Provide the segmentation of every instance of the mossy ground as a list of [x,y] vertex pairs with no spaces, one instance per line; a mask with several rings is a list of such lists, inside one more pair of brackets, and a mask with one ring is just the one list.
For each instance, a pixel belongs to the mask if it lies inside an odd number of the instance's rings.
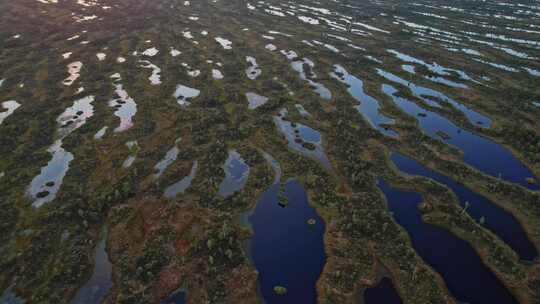
[[[523,225],[533,243],[540,249],[540,195],[481,173],[464,164],[460,151],[424,135],[415,119],[400,111],[381,90],[381,84],[388,83],[373,70],[381,65],[363,57],[368,54],[383,61],[382,67],[407,80],[410,76],[398,68],[401,62],[385,50],[390,48],[405,49],[423,60],[463,69],[478,76],[486,74],[484,65],[471,65],[464,55],[449,56],[436,45],[418,47],[410,35],[383,17],[377,25],[394,33],[366,38],[342,33],[367,50],[363,52],[346,47],[346,42],[331,40],[341,54],[301,44],[302,39],[321,39],[321,28],[247,9],[245,1],[193,1],[189,7],[176,0],[145,1],[121,0],[98,22],[73,23],[71,13],[104,15],[100,7],[84,8],[70,1],[56,5],[17,1],[4,3],[0,17],[0,78],[8,78],[0,90],[0,100],[17,100],[23,106],[0,126],[0,171],[6,174],[0,181],[1,230],[0,289],[13,286],[17,294],[36,303],[66,303],[92,274],[92,253],[102,226],[109,226],[108,252],[113,265],[113,287],[106,301],[112,303],[156,303],[181,286],[185,286],[189,303],[259,303],[257,275],[242,244],[252,233],[238,222],[240,215],[253,209],[258,196],[273,182],[273,172],[260,153],[262,149],[278,160],[283,170],[282,180],[296,177],[306,188],[312,205],[328,224],[324,238],[327,262],[317,285],[319,303],[356,303],[361,291],[376,284],[381,275],[390,276],[404,303],[454,303],[439,275],[424,262],[413,249],[407,234],[393,219],[375,182],[382,176],[397,188],[419,192],[433,207],[423,220],[447,229],[473,246],[484,262],[522,303],[535,303],[540,299],[538,262],[522,263],[508,246],[461,211],[450,190],[423,178],[411,178],[398,173],[387,159],[392,150],[411,156],[426,166],[455,179],[512,213]],[[524,74],[516,78],[498,70],[488,70],[493,80],[489,88],[469,82],[471,89],[451,89],[422,78],[430,72],[420,68],[413,82],[442,91],[494,120],[490,130],[471,124],[462,113],[445,103],[441,109],[430,108],[461,126],[506,146],[540,177],[540,141],[538,112],[529,101],[540,96],[538,81]],[[50,158],[47,148],[55,137],[56,117],[77,98],[94,94],[95,116],[64,141],[64,148],[75,156],[56,199],[40,209],[32,208],[25,189]],[[399,133],[399,139],[386,138],[372,128],[354,108],[356,104],[342,84],[328,76],[336,63],[364,81],[364,90],[380,102],[382,112],[396,121],[391,128]],[[289,119],[321,131],[324,149],[332,164],[332,171],[324,170],[317,162],[286,149],[287,142],[276,129],[272,119],[283,106],[289,110]],[[229,149],[237,149],[250,167],[250,176],[243,190],[225,199],[215,197],[224,173],[222,167]],[[332,101],[323,101],[296,73],[282,54],[265,50],[266,43],[273,43],[281,50],[291,50],[314,61],[317,80],[332,90]],[[111,74],[121,73],[123,86],[138,104],[133,129],[120,133],[111,132],[119,122],[107,102],[115,97]],[[155,46],[161,52],[148,60],[160,67],[163,84],[153,87],[148,80],[151,70],[141,68],[133,52]],[[195,159],[199,164],[197,175],[187,192],[170,201],[161,196],[165,187],[187,175]],[[152,179],[153,167],[181,136],[179,157],[157,182]],[[367,21],[382,12],[409,15],[406,4],[359,4]],[[171,95],[178,83],[202,90],[189,107],[181,107]],[[83,60],[81,78],[71,87],[62,86],[69,62]],[[254,56],[264,72],[255,82],[245,77],[246,56]],[[270,97],[268,104],[249,111],[244,95],[248,90]],[[124,142],[138,140],[137,159],[130,169],[120,167],[130,152]],[[218,35],[233,41],[233,50],[227,51],[213,40]],[[275,34],[275,41],[261,38],[269,30],[292,34],[294,39]],[[195,78],[188,76],[182,61],[203,72]],[[486,60],[508,59],[495,51],[483,50]],[[93,135],[105,125],[110,127],[103,140],[95,141]],[[224,80],[212,80],[211,68],[219,68],[225,76]],[[186,27],[194,34],[197,45],[181,36]],[[300,103],[312,116],[304,117],[293,107]],[[170,46],[183,52],[178,58],[167,55]],[[399,94],[423,104],[403,87]],[[96,52],[108,53],[105,61],[97,61]],[[86,92],[73,97],[76,87],[83,86]],[[129,59],[124,65],[115,62],[119,55]],[[186,18],[193,13],[201,18],[194,23]],[[63,60],[61,53],[73,51],[71,59]],[[76,34],[82,35],[78,40],[65,40]],[[344,7],[335,7],[342,13],[348,13]],[[335,8],[329,1],[320,5]]]

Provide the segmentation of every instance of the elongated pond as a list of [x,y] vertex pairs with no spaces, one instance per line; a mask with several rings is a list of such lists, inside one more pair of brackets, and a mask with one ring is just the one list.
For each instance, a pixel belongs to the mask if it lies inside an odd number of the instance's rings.
[[393,153],[391,159],[398,169],[410,175],[418,175],[430,178],[449,187],[455,193],[459,200],[461,205],[472,218],[478,221],[484,221],[483,225],[494,233],[510,246],[523,260],[533,260],[537,255],[537,251],[535,247],[528,238],[522,227],[516,219],[509,213],[502,208],[496,205],[481,195],[477,194],[446,176],[437,173],[423,166],[414,160],[397,153]]
[[225,173],[225,177],[220,185],[218,194],[223,197],[226,197],[239,190],[244,186],[247,181],[249,174],[249,167],[239,153],[235,150],[231,150],[227,159],[223,167]]
[[13,100],[11,100],[0,103],[1,107],[0,108],[0,126],[6,118],[11,115],[14,111],[20,107],[19,103]]
[[487,117],[469,108],[463,104],[453,99],[438,91],[417,85],[401,78],[391,73],[378,69],[377,70],[378,74],[386,79],[409,88],[414,95],[428,104],[428,105],[439,108],[441,107],[438,101],[435,101],[433,98],[444,101],[452,105],[456,109],[462,112],[472,124],[476,124],[485,127],[489,127],[491,124],[491,120]]
[[28,193],[33,200],[32,206],[39,207],[53,200],[60,188],[63,179],[69,168],[70,163],[74,158],[73,154],[65,150],[62,146],[62,140],[57,140],[53,145],[49,147],[47,151],[51,154],[52,157],[46,166],[42,167],[40,174],[34,177],[28,189]]
[[332,168],[329,160],[324,151],[322,144],[321,134],[316,130],[304,125],[286,120],[287,111],[286,109],[282,109],[279,116],[274,116],[274,122],[279,130],[286,138],[288,142],[288,147],[292,150],[317,161],[324,167],[329,170]]
[[[325,263],[325,256],[323,240],[325,225],[314,209],[309,205],[306,193],[302,185],[297,181],[293,180],[285,183],[283,195],[287,202],[286,207],[281,207],[278,203],[278,198],[280,191],[280,184],[275,182],[259,199],[255,209],[249,219],[255,234],[249,243],[254,264],[259,273],[259,282],[261,295],[266,303],[316,303],[315,285]],[[286,291],[283,295],[276,292],[276,287],[284,287]]]
[[159,161],[154,167],[154,173],[153,178],[158,179],[166,170],[177,158],[180,151],[178,147],[179,142],[180,144],[181,138],[177,138],[175,142],[173,147],[169,150],[166,153],[162,160]]
[[446,230],[436,226],[424,223],[420,212],[416,206],[423,200],[419,193],[401,191],[390,187],[386,182],[379,180],[379,187],[386,196],[389,208],[395,219],[409,234],[413,247],[423,260],[442,276],[451,294],[460,302],[479,304],[496,304],[518,303],[498,279],[483,263],[472,247]]
[[198,161],[194,161],[190,171],[189,175],[169,186],[165,189],[164,194],[165,197],[170,199],[174,199],[178,194],[183,193],[187,190],[191,184],[192,181],[195,177],[197,171],[198,165]]
[[58,137],[51,146],[46,150],[50,153],[51,158],[46,165],[42,167],[39,174],[33,178],[26,192],[30,197],[32,201],[32,205],[37,208],[55,199],[71,162],[74,158],[73,154],[63,148],[63,139],[85,124],[87,120],[94,115],[94,108],[92,104],[94,100],[94,96],[88,96],[75,101],[72,106],[67,108],[57,119],[57,129],[55,137]]
[[109,260],[106,249],[106,245],[107,233],[103,233],[102,239],[98,243],[95,249],[94,256],[94,268],[93,273],[90,279],[77,293],[71,304],[98,304],[102,302],[112,286],[112,265]]
[[[393,102],[402,110],[418,120],[421,129],[429,136],[436,139],[440,139],[462,150],[464,155],[463,158],[466,163],[485,173],[536,190],[540,189],[540,183],[531,184],[527,182],[527,178],[534,177],[533,173],[511,154],[511,152],[500,145],[494,142],[459,127],[452,122],[437,113],[428,111],[418,105],[414,102],[402,97],[396,95],[397,91],[394,87],[384,84],[382,87],[383,92],[392,98]],[[442,139],[438,134],[440,130],[448,135],[447,139]]]
[[386,116],[380,112],[380,106],[378,101],[364,92],[363,81],[353,75],[349,74],[341,65],[334,65],[334,72],[330,75],[339,81],[348,85],[348,93],[358,102],[358,106],[356,106],[356,110],[364,116],[366,120],[370,123],[372,127],[377,129],[378,131],[387,136],[396,137],[398,133],[383,126],[385,124],[393,124],[394,120]]
[[321,98],[329,101],[332,97],[331,91],[322,84],[313,80],[317,78],[316,74],[313,71],[314,66],[314,62],[307,58],[300,59],[294,51],[285,51],[281,50],[282,54],[287,57],[291,63],[291,67],[297,72],[302,80],[306,81]]
[[137,105],[133,98],[130,97],[127,91],[123,88],[122,84],[118,83],[121,79],[120,74],[115,74],[110,77],[115,79],[115,94],[119,97],[110,101],[109,102],[109,106],[116,109],[114,113],[120,120],[119,127],[115,128],[114,132],[121,132],[125,131],[129,129],[133,126],[133,118],[137,112]]

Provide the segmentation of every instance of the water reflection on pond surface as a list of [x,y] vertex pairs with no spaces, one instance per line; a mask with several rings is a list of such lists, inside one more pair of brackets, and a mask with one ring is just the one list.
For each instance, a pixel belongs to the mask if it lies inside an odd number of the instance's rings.
[[107,233],[103,233],[102,239],[100,240],[95,248],[94,255],[94,268],[93,273],[90,279],[77,293],[75,297],[71,302],[73,304],[97,304],[102,302],[112,286],[112,265],[108,257],[106,246]]
[[232,49],[232,42],[230,40],[220,37],[216,37],[215,40],[217,42],[224,48],[222,49],[228,50]]
[[295,106],[300,115],[304,117],[308,117],[312,115],[302,106],[304,105],[299,104],[295,104]]
[[441,105],[434,99],[438,99],[446,102],[452,105],[456,109],[462,112],[468,119],[472,123],[487,128],[491,126],[491,120],[487,117],[469,108],[463,104],[447,96],[442,93],[432,89],[416,85],[393,74],[380,69],[376,69],[378,74],[388,80],[400,84],[409,88],[414,96],[422,100],[431,106],[441,108]]
[[[114,115],[120,118],[120,124],[114,130],[114,132],[123,132],[130,129],[133,125],[132,121],[133,117],[137,112],[137,105],[135,101],[129,95],[126,91],[121,84],[115,83],[115,94],[119,97],[110,101],[109,102],[109,106],[115,108]],[[121,80],[120,76],[119,74],[115,74],[110,77],[117,81]]]
[[197,170],[198,166],[198,162],[194,161],[190,171],[189,175],[185,177],[179,181],[167,187],[164,192],[164,196],[167,198],[171,199],[175,198],[178,194],[184,193],[191,184],[192,181],[195,177]]
[[138,143],[135,139],[134,141],[130,141],[126,142],[126,146],[129,150],[129,154],[127,158],[124,161],[122,165],[123,168],[129,168],[133,163],[136,159],[136,155],[138,151]]
[[[463,151],[463,158],[466,163],[487,174],[513,182],[532,189],[540,189],[540,183],[530,184],[526,179],[535,175],[506,149],[500,145],[494,142],[459,127],[452,122],[437,113],[428,111],[415,103],[405,98],[396,95],[397,91],[394,87],[385,84],[382,88],[384,93],[391,97],[394,103],[402,110],[411,116],[417,119],[422,130],[429,136],[435,139],[442,139],[447,143],[459,148]],[[441,138],[439,131],[443,132],[448,136],[445,138]]]
[[246,75],[249,79],[254,80],[260,76],[262,72],[262,71],[257,62],[255,58],[250,56],[246,56],[246,61],[248,62],[249,66],[246,70]]
[[279,116],[274,116],[274,122],[278,128],[278,129],[287,139],[289,148],[301,154],[317,161],[327,169],[331,170],[331,165],[329,160],[326,155],[322,146],[321,136],[319,132],[307,126],[289,121],[284,118],[287,114],[287,109],[281,109]]
[[516,299],[510,294],[506,288],[499,280],[483,263],[475,251],[468,243],[442,228],[423,222],[421,214],[417,206],[423,199],[418,193],[401,191],[390,187],[385,181],[379,180],[379,187],[386,196],[389,208],[398,224],[402,226],[409,234],[413,247],[423,260],[442,276],[451,294],[459,301],[478,304],[497,304],[517,303]]
[[382,125],[394,124],[394,120],[386,116],[380,112],[380,106],[378,101],[364,92],[363,86],[363,81],[353,75],[349,74],[341,65],[334,65],[334,72],[330,74],[331,76],[339,81],[348,85],[348,93],[358,102],[358,106],[356,106],[356,110],[362,114],[370,124],[380,132],[385,135],[393,137],[397,137],[398,133],[385,127]]
[[244,186],[247,181],[249,174],[249,167],[239,153],[235,150],[231,150],[227,159],[223,167],[225,174],[225,178],[222,182],[219,187],[218,196],[226,197],[239,190]]
[[[291,66],[295,71],[299,73],[300,78],[308,83],[320,97],[326,100],[330,100],[332,97],[331,91],[324,86],[324,85],[313,80],[317,77],[313,71],[314,65],[313,61],[306,58],[300,59],[294,51],[286,51],[282,50],[281,53],[285,56],[291,61]],[[310,70],[306,71],[306,68]]]
[[140,60],[138,61],[142,64],[141,67],[147,69],[151,69],[152,73],[150,77],[148,78],[152,86],[153,85],[159,85],[162,83],[161,78],[161,69],[156,65],[147,60]]
[[71,86],[80,76],[80,72],[83,65],[82,62],[78,61],[77,62],[73,62],[68,65],[68,71],[69,75],[63,82],[63,84],[67,86]]
[[200,92],[199,90],[182,85],[178,84],[180,85],[177,85],[176,89],[173,95],[177,100],[178,104],[182,106],[186,106],[190,104],[190,99],[199,96]]
[[155,172],[153,176],[155,179],[159,178],[168,167],[169,166],[176,160],[180,151],[180,150],[177,146],[179,142],[180,144],[181,138],[178,138],[175,142],[173,147],[169,150],[166,153],[166,154],[162,160],[157,163],[154,167]]
[[[316,303],[315,285],[325,263],[323,236],[325,229],[325,224],[313,208],[309,206],[307,195],[303,187],[298,181],[293,180],[285,183],[283,196],[288,202],[287,207],[283,208],[278,204],[280,189],[280,184],[276,183],[261,195],[253,212],[248,218],[254,232],[253,238],[249,242],[253,261],[259,273],[259,284],[261,294],[266,303]],[[276,287],[286,287],[286,294],[278,295],[275,291]]]
[[107,126],[106,126],[102,128],[97,132],[95,133],[94,138],[94,139],[99,140],[101,140],[106,133],[106,132],[108,128]]
[[47,151],[52,155],[52,159],[48,162],[46,166],[41,168],[40,174],[33,178],[28,191],[33,201],[33,207],[39,207],[48,202],[53,201],[61,185],[63,179],[69,168],[69,164],[74,158],[73,154],[63,149],[61,140],[57,140]]
[[463,185],[456,182],[450,178],[435,172],[423,166],[414,160],[398,153],[393,153],[390,158],[399,170],[411,175],[418,175],[430,178],[449,187],[457,196],[462,207],[474,220],[482,222],[482,226],[490,230],[505,242],[524,260],[533,260],[537,255],[537,251],[535,247],[528,238],[526,233],[519,222],[508,212],[482,196],[473,192]]
[[248,100],[248,108],[251,110],[253,110],[267,103],[268,102],[268,98],[264,96],[252,92],[248,92],[246,93],[246,97]]
[[9,116],[14,113],[14,111],[20,107],[20,104],[17,102],[13,100],[9,100],[1,103],[2,108],[1,106],[0,110],[5,110],[0,112],[0,125],[2,124],[5,119]]

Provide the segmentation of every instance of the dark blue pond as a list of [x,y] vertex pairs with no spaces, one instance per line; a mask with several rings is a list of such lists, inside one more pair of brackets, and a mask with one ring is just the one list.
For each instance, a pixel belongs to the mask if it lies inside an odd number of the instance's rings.
[[164,300],[159,303],[162,304],[185,304],[186,302],[186,296],[184,291],[182,290],[177,290]]
[[349,86],[348,89],[349,94],[358,102],[357,111],[361,113],[371,125],[384,135],[392,137],[397,137],[398,135],[395,131],[387,129],[380,125],[385,124],[394,124],[394,120],[386,116],[380,112],[380,106],[378,101],[364,92],[364,88],[363,81],[353,75],[349,74],[341,65],[334,65],[334,72],[329,75],[343,83],[345,83]]
[[[254,236],[249,243],[254,264],[259,273],[259,283],[261,295],[267,304],[283,303],[316,303],[316,293],[315,286],[325,263],[325,255],[323,241],[325,225],[314,209],[309,206],[305,190],[299,182],[293,180],[288,182],[284,186],[284,194],[288,200],[288,205],[284,208],[278,205],[278,195],[281,184],[275,184],[262,194],[258,201],[255,209],[249,220],[254,232]],[[274,286],[284,286],[288,291],[283,295],[277,295],[274,291]],[[315,219],[315,225],[308,224],[308,219]]]
[[364,304],[401,304],[403,303],[397,292],[394,287],[391,280],[385,277],[379,283],[379,284],[374,287],[366,289],[364,293]]
[[112,286],[112,264],[110,263],[106,249],[107,232],[104,232],[101,240],[96,245],[94,253],[94,269],[93,274],[89,281],[79,290],[71,302],[73,304],[95,304],[102,303]]
[[[378,74],[389,80],[402,85],[408,87],[415,96],[431,106],[441,108],[441,106],[439,102],[429,98],[430,97],[434,97],[444,101],[452,105],[456,109],[460,111],[468,118],[471,123],[485,127],[489,127],[491,124],[491,120],[487,117],[469,108],[463,104],[453,99],[438,91],[426,87],[418,86],[391,73],[378,69],[377,70]],[[448,80],[444,81],[444,83],[449,84]],[[441,80],[439,79],[435,78],[435,80]]]
[[[464,161],[475,168],[485,173],[524,186],[530,189],[536,190],[540,190],[540,181],[533,185],[529,184],[526,179],[530,177],[534,177],[534,174],[517,159],[512,155],[510,151],[498,144],[485,138],[468,131],[460,128],[452,122],[437,113],[428,111],[418,105],[414,102],[394,95],[397,91],[394,87],[385,84],[381,87],[384,93],[391,97],[396,105],[405,112],[411,116],[417,119],[421,128],[428,136],[441,140],[462,150]],[[445,140],[436,134],[439,130],[444,132],[451,137]]]
[[318,143],[321,141],[321,137],[320,133],[315,130],[305,126],[302,125],[297,128],[299,132],[299,136],[305,141],[311,142],[314,143]]
[[445,230],[434,225],[427,224],[422,221],[421,214],[416,206],[423,200],[418,193],[406,192],[391,188],[385,181],[379,180],[379,187],[384,193],[388,201],[389,208],[398,224],[405,228],[411,239],[413,247],[423,260],[442,276],[451,294],[459,301],[477,304],[496,304],[518,303],[498,279],[483,263],[472,247],[467,243]]
[[513,249],[523,260],[533,260],[537,255],[537,250],[527,237],[525,232],[520,224],[513,216],[484,197],[473,192],[464,186],[455,182],[450,178],[437,173],[423,166],[414,160],[397,153],[393,153],[391,157],[394,164],[402,171],[411,175],[418,175],[430,178],[449,187],[458,197],[462,208],[467,201],[469,205],[466,210],[469,215],[477,221],[484,217],[485,221],[483,226],[495,233]]

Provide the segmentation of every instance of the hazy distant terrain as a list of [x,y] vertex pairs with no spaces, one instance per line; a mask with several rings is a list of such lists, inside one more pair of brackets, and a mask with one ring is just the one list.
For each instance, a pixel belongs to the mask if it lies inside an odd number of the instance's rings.
[[155,0],[20,0],[0,2],[0,251],[0,303],[406,303],[540,303],[540,19],[540,3],[532,1],[455,1],[445,0],[405,1],[323,0],[319,1]]

